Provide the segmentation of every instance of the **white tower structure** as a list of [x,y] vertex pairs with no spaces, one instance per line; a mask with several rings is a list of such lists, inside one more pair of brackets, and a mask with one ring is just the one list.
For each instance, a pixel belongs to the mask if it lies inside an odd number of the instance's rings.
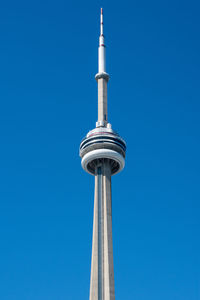
[[98,72],[95,77],[98,84],[98,120],[96,123],[96,128],[90,131],[80,144],[80,156],[82,159],[81,163],[84,170],[95,177],[94,215],[93,224],[93,232],[92,255],[90,289],[90,300],[115,300],[114,280],[113,257],[112,230],[112,214],[111,191],[111,176],[120,172],[124,167],[125,161],[126,143],[119,135],[119,134],[112,130],[111,125],[107,120],[107,84],[110,76],[106,73],[106,55],[103,30],[103,11],[101,8],[100,25],[100,31],[98,55]]

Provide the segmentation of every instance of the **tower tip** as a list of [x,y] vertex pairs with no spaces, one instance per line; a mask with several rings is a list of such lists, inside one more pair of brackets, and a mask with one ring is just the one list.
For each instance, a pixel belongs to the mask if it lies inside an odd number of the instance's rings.
[[100,35],[103,35],[103,8],[101,8],[100,22]]

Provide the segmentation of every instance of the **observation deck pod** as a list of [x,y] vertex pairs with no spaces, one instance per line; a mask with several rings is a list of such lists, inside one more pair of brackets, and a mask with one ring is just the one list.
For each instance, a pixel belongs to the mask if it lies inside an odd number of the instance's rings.
[[95,175],[95,170],[97,165],[101,163],[105,160],[109,160],[111,168],[111,174],[113,175],[118,173],[124,168],[125,162],[126,143],[119,135],[119,134],[114,131],[110,128],[104,127],[97,127],[89,132],[85,138],[82,141],[80,145],[80,156],[82,159],[81,163],[84,170],[90,174]]

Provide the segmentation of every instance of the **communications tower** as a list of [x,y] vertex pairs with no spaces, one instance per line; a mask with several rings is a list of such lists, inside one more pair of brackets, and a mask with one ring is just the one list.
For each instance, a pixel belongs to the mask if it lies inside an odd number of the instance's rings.
[[90,294],[90,300],[115,300],[114,280],[113,257],[112,230],[112,214],[111,191],[111,176],[117,174],[124,168],[125,162],[126,143],[112,128],[110,123],[108,123],[107,112],[107,85],[109,80],[109,76],[106,71],[106,55],[103,30],[103,11],[101,8],[100,23],[100,31],[98,55],[98,72],[95,77],[98,84],[98,120],[96,123],[96,128],[90,131],[82,141],[80,145],[80,151],[81,163],[84,170],[95,177],[94,215],[93,224],[92,260],[91,265]]

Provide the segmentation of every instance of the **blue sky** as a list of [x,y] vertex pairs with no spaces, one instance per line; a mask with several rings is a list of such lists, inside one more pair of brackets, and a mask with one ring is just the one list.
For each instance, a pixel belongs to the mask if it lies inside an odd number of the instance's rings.
[[0,300],[89,300],[89,288],[92,233],[94,179],[80,168],[79,143],[86,133],[95,126],[97,118],[97,88],[94,76],[97,71],[97,55],[100,7],[104,7],[104,19],[107,50],[107,70],[111,77],[108,93],[108,119],[127,142],[127,152],[126,167],[122,173],[113,177],[113,232],[116,299],[139,300],[200,300],[200,159],[200,116],[200,71],[199,13],[200,5],[198,1],[83,1],[8,1],[0,2],[0,219]]

